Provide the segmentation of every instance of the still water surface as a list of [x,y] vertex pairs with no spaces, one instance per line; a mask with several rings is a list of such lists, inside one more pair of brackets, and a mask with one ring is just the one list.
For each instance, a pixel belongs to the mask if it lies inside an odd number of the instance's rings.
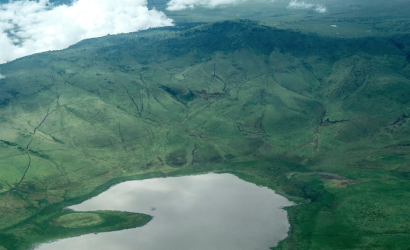
[[267,250],[271,247],[276,246],[279,241],[287,237],[289,226],[286,212],[280,208],[294,204],[270,189],[246,182],[231,174],[210,174],[204,175],[151,179],[121,183],[93,198],[71,208],[77,211],[117,210],[149,214],[154,217],[147,225],[138,228],[107,233],[91,234],[40,245],[36,250],[115,250],[164,250],[168,249],[185,250]]

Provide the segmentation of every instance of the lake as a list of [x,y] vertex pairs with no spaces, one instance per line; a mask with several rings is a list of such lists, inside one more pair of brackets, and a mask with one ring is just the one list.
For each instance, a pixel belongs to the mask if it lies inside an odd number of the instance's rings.
[[35,250],[64,250],[68,249],[85,250],[163,250],[167,249],[190,250],[268,250],[286,237],[290,227],[286,211],[281,207],[294,205],[294,203],[279,195],[270,189],[246,182],[231,174],[219,174],[211,173],[203,175],[149,179],[124,182],[114,186],[99,195],[69,208],[78,211],[113,210],[144,213],[154,217],[145,227],[106,233],[92,234],[57,241],[38,246]]

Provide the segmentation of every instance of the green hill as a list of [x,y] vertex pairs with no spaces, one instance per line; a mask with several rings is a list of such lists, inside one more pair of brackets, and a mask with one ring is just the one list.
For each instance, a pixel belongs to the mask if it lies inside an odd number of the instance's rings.
[[410,35],[381,38],[340,39],[271,28],[249,21],[207,23],[196,27],[170,27],[83,41],[65,50],[33,55],[2,65],[1,73],[7,77],[0,80],[0,219],[0,244],[7,249],[25,249],[29,243],[73,235],[69,233],[34,239],[33,234],[49,235],[42,223],[56,217],[66,205],[74,204],[102,191],[112,184],[125,180],[206,172],[231,172],[249,181],[272,188],[301,204],[287,209],[292,227],[291,236],[277,248],[287,249],[406,249],[410,222],[408,210],[410,194],[408,159],[410,142],[409,118],[410,90]]

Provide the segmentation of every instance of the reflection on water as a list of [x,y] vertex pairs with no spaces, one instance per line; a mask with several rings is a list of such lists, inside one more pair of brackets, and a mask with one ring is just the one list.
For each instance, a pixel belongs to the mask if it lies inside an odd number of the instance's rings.
[[56,242],[40,245],[37,250],[64,250],[68,249],[85,250],[111,250],[115,249],[126,250],[164,250],[168,249],[181,250],[267,250],[286,237],[289,227],[286,212],[279,207],[293,205],[290,201],[267,188],[248,183],[231,174],[205,174],[207,175],[152,179],[138,181],[130,181],[122,183],[95,197],[71,208],[78,211],[111,210],[117,210],[149,214],[155,217],[147,225],[140,228],[107,233],[93,234],[62,240]]

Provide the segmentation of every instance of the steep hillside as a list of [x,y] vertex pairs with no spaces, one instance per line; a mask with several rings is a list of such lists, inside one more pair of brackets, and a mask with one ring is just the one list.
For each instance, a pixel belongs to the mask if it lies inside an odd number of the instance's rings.
[[36,241],[42,241],[65,236],[57,235],[35,239],[34,235],[47,235],[50,218],[56,218],[64,206],[79,202],[122,180],[199,173],[207,171],[231,172],[249,181],[270,187],[301,204],[288,209],[292,228],[291,236],[280,245],[280,249],[406,249],[410,220],[407,210],[410,196],[408,154],[410,143],[409,117],[410,91],[410,36],[383,38],[341,39],[323,37],[267,27],[248,21],[209,23],[195,27],[171,27],[83,41],[65,50],[29,56],[1,66],[1,74],[7,77],[0,81],[0,245],[8,249],[23,249]]

